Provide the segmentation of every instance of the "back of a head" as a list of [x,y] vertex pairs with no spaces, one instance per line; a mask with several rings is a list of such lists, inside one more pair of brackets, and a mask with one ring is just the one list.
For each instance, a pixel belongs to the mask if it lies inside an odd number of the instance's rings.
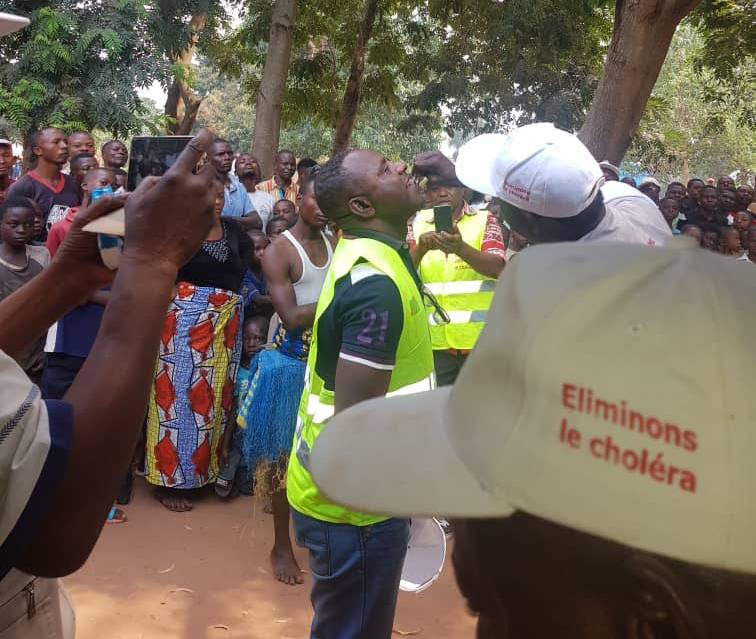
[[344,161],[351,151],[345,151],[335,155],[324,164],[320,166],[314,180],[314,192],[318,205],[325,216],[331,220],[336,220],[344,217],[347,213],[347,203],[349,183],[349,177],[344,165]]
[[297,165],[297,171],[302,171],[306,169],[311,169],[318,166],[318,162],[313,159],[308,157],[305,157],[300,160]]
[[[756,594],[756,576],[710,568],[645,552],[518,511],[506,519],[454,520],[455,542],[453,561],[459,586],[471,609],[479,615],[479,638],[490,639],[501,637],[506,628],[511,632],[505,636],[571,639],[630,639],[644,637],[675,639],[703,638],[736,639],[750,635],[756,621],[752,603]],[[634,625],[640,631],[636,634],[625,632]]]

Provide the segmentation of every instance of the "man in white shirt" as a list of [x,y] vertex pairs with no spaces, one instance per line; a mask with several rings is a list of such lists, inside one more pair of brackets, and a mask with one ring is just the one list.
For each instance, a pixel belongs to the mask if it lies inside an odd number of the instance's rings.
[[235,164],[235,173],[241,183],[247,191],[247,196],[251,203],[260,220],[261,226],[260,228],[264,230],[269,220],[273,215],[273,208],[275,201],[272,195],[266,192],[255,189],[261,180],[261,169],[258,161],[255,157],[248,153],[240,153],[237,158]]
[[495,196],[502,201],[502,216],[509,226],[533,243],[568,241],[608,241],[654,245],[664,244],[672,235],[661,213],[649,198],[626,184],[614,181],[606,183],[601,167],[578,138],[546,122],[522,127],[507,135],[487,134],[476,137],[461,148],[455,166],[439,152],[422,154],[415,159],[415,174],[428,176],[430,185],[461,183],[477,191]]

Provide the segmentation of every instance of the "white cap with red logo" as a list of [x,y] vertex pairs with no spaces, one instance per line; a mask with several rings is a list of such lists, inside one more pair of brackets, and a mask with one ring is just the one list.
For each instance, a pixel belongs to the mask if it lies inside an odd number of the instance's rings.
[[589,206],[596,196],[605,180],[603,173],[598,163],[588,150],[576,136],[556,128],[552,123],[539,123],[521,127],[508,134],[483,134],[469,141],[459,151],[456,163],[456,173],[459,180],[468,187],[485,194],[496,196],[516,207],[545,217],[558,218],[573,217]]
[[[518,510],[621,543],[693,563],[756,573],[756,503],[751,492],[756,484],[756,395],[751,387],[756,376],[756,340],[751,320],[756,310],[756,280],[752,266],[694,247],[682,238],[664,248],[616,243],[567,243],[530,247],[508,266],[499,281],[487,324],[455,385],[422,394],[371,400],[334,415],[315,442],[311,458],[312,476],[327,496],[359,511],[407,516],[440,514],[455,517],[505,517]],[[685,323],[673,321],[684,308]]]

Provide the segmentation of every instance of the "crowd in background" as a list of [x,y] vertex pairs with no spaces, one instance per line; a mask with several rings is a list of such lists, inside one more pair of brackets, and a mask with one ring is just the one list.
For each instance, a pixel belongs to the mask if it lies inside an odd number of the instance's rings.
[[[134,466],[155,488],[156,497],[171,511],[191,510],[195,492],[211,484],[223,499],[251,493],[264,484],[274,516],[298,402],[316,301],[339,233],[319,212],[309,180],[319,163],[284,149],[277,152],[274,174],[264,181],[259,161],[249,153],[236,153],[228,142],[217,139],[207,157],[218,173],[219,192],[216,204],[216,222],[200,251],[179,273],[159,347],[143,442],[135,454]],[[9,141],[0,139],[0,300],[39,274],[58,250],[79,208],[89,205],[98,195],[125,190],[128,149],[122,141],[109,140],[98,152],[91,134],[44,128],[30,137],[34,165],[23,173]],[[632,178],[622,179],[654,200],[673,233],[692,236],[702,248],[756,263],[756,210],[752,187],[723,177],[669,183],[662,198],[662,184],[649,176],[637,185]],[[109,294],[105,288],[93,294],[51,328],[47,336],[16,359],[31,379],[40,385],[44,398],[63,398],[92,348]],[[455,226],[482,210],[476,270],[494,281],[506,262],[528,245],[528,239],[510,230],[499,219],[497,205],[477,195],[458,193],[449,195],[455,208]],[[288,515],[276,524],[276,577],[291,584],[301,582],[288,538]],[[423,230],[432,229],[431,217],[411,223],[407,239],[417,266],[429,247],[455,253],[451,245],[422,246]],[[133,471],[129,470],[117,502],[127,504],[131,498]],[[620,180],[620,170],[608,162],[601,163],[606,180]],[[444,344],[443,352],[466,356],[467,345]],[[108,518],[113,523],[126,521],[124,510],[114,507]],[[276,415],[268,425],[260,423],[260,413]],[[278,433],[261,444],[260,433]]]
[[[695,177],[687,181],[687,185],[677,181],[669,182],[662,197],[662,186],[659,181],[652,177],[643,178],[637,186],[633,177],[626,177],[622,181],[636,187],[656,203],[674,235],[683,234],[693,237],[702,248],[752,262],[756,259],[756,230],[751,231],[756,220],[756,204],[754,200],[754,188],[748,184],[737,185],[731,176],[721,176],[717,179],[709,178],[705,180]],[[600,163],[607,180],[618,180],[620,172],[617,167],[607,162]]]

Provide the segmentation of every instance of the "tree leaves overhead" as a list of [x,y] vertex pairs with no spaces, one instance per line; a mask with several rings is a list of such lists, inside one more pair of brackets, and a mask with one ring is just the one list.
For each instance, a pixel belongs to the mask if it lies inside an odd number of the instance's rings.
[[[364,9],[364,0],[299,0],[286,99],[283,108],[283,125],[293,125],[306,120],[333,126],[338,118],[357,33]],[[425,45],[430,31],[418,21],[415,1],[382,0],[369,45],[364,82],[363,103],[396,110],[406,105],[411,82],[424,81],[430,76],[409,61],[412,52]],[[222,73],[238,79],[246,94],[252,98],[256,94],[265,57],[270,18],[270,0],[247,0],[241,25],[226,39],[206,50],[209,57]],[[438,113],[438,106],[433,106],[432,111]]]
[[694,61],[698,68],[709,67],[720,77],[726,79],[733,79],[738,71],[749,65],[756,63],[756,2],[752,0],[704,0],[698,8],[690,17],[689,22],[696,27],[703,39],[703,44]]
[[155,56],[144,3],[137,0],[120,0],[116,3],[66,0],[38,3],[1,0],[0,10],[28,15],[33,20],[29,27],[0,42],[0,125],[6,132],[24,135],[41,126],[56,125],[67,130],[102,128],[120,136],[142,129],[147,113],[137,91],[166,76],[167,64],[162,56]]
[[756,164],[756,112],[752,97],[756,89],[756,73],[754,65],[741,65],[733,70],[732,76],[718,76],[712,68],[698,66],[698,62],[705,54],[708,43],[703,33],[688,22],[679,28],[649,101],[626,160],[643,171],[652,172],[667,181],[684,177],[686,169],[689,177],[707,177],[740,172],[739,181],[752,178]]
[[448,132],[467,134],[496,130],[537,120],[553,120],[565,128],[574,129],[580,124],[601,72],[602,54],[611,32],[612,16],[610,3],[587,0],[509,0],[502,2],[491,0],[429,0],[424,10],[424,23],[434,26],[438,47],[419,51],[418,65],[431,68],[432,79],[417,97],[416,105],[424,110],[439,104],[446,116]]
[[[380,149],[390,158],[410,160],[419,152],[437,148],[441,142],[441,123],[439,115],[429,114],[406,117],[403,111],[396,111],[377,105],[365,104],[353,135],[354,147]],[[212,125],[219,136],[228,139],[236,151],[249,151],[255,118],[253,104],[244,98],[243,92],[236,81],[223,79],[205,63],[199,67],[198,90],[208,94],[201,107],[197,123],[197,127]],[[305,118],[298,122],[284,127],[281,132],[280,146],[292,149],[299,157],[308,156],[320,159],[327,157],[333,145],[334,130],[327,125],[309,118]]]

